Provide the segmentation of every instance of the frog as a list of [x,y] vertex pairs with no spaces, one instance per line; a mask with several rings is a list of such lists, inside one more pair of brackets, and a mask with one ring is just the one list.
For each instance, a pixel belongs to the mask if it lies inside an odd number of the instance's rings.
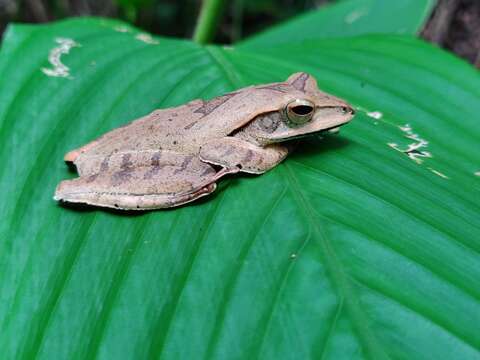
[[289,76],[286,81],[250,86],[207,100],[196,99],[180,106],[156,110],[123,126],[112,130],[92,141],[65,154],[64,161],[76,168],[79,177],[61,181],[55,190],[54,199],[64,203],[76,203],[122,210],[149,210],[176,207],[197,200],[214,192],[220,179],[228,175],[240,173],[263,174],[281,163],[294,148],[295,139],[327,132],[335,132],[354,117],[355,111],[347,101],[320,90],[314,77],[306,72],[297,72]]

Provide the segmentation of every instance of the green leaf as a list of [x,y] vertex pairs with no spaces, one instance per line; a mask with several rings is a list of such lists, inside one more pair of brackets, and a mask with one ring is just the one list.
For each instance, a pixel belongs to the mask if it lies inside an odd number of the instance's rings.
[[[149,37],[116,22],[96,19],[78,19],[42,26],[10,26],[0,54],[0,164],[0,214],[0,347],[3,359],[133,359],[338,358],[480,359],[480,237],[479,206],[480,77],[477,71],[455,57],[411,37],[379,35],[337,40],[319,40],[253,51],[201,46],[185,41]],[[154,109],[181,104],[196,97],[207,98],[247,85],[285,79],[292,71],[311,71],[323,89],[351,101],[358,110],[357,117],[336,136],[306,140],[285,162],[263,176],[237,176],[223,182],[214,196],[178,209],[135,214],[114,213],[94,208],[82,211],[61,207],[51,199],[57,182],[73,176],[62,162],[63,153]],[[76,45],[59,57],[68,69],[68,77],[51,77],[52,50],[59,47],[60,38],[74,40]],[[421,146],[409,156],[392,147],[394,142],[399,150]],[[409,157],[428,152],[420,164]]]
[[245,48],[272,46],[280,44],[293,43],[310,39],[319,39],[350,36],[377,33],[406,34],[414,34],[418,32],[434,7],[436,0],[409,0],[395,1],[373,0],[343,0],[330,5],[324,6],[315,11],[310,11],[287,22],[276,26],[242,41],[240,45]]

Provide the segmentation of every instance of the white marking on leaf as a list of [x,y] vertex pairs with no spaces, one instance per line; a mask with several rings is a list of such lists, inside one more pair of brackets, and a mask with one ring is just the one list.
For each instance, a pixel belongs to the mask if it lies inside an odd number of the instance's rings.
[[476,171],[475,173],[474,171],[474,175],[480,177],[480,171]]
[[378,111],[373,111],[375,112],[367,112],[366,115],[377,120],[381,119],[383,117],[383,113]]
[[350,24],[354,23],[355,22],[362,17],[368,14],[368,9],[364,8],[362,9],[356,10],[346,15],[344,19],[345,23]]
[[124,26],[117,26],[113,28],[115,29],[114,30],[118,32],[125,33],[129,32],[131,30],[128,27]]
[[388,143],[388,145],[394,149],[407,155],[411,159],[420,165],[423,161],[422,157],[423,158],[431,158],[432,154],[428,151],[422,149],[426,148],[429,143],[425,139],[421,138],[418,134],[414,133],[412,127],[408,124],[398,127],[406,134],[405,137],[414,141],[414,142],[407,145],[407,148],[400,148],[399,144],[393,143]]
[[154,45],[159,44],[159,41],[155,39],[150,35],[146,33],[140,33],[135,36],[136,39],[144,42],[148,44],[152,44]]
[[55,39],[55,42],[60,45],[52,49],[49,53],[48,60],[52,67],[53,68],[43,68],[41,69],[44,74],[48,76],[57,77],[69,77],[70,73],[70,68],[61,62],[61,56],[68,54],[73,47],[80,47],[81,45],[77,43],[72,39],[59,37]]
[[442,173],[441,172],[430,167],[427,167],[430,171],[436,175],[445,179],[451,179],[448,176]]

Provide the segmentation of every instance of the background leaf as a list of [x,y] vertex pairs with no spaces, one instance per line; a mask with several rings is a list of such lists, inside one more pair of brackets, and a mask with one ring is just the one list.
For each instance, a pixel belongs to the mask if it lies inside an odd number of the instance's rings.
[[312,11],[253,36],[248,38],[240,43],[243,48],[272,46],[280,44],[293,43],[309,39],[320,39],[377,33],[408,34],[414,34],[418,32],[422,25],[426,21],[436,2],[435,0],[415,0],[389,1],[367,0],[341,0],[334,4],[321,7],[317,11]]
[[[0,348],[4,359],[101,358],[332,358],[476,359],[480,357],[480,319],[479,126],[480,77],[474,69],[452,56],[410,37],[382,35],[332,40],[316,40],[252,51],[218,47],[200,47],[189,42],[149,37],[117,22],[95,19],[78,19],[39,27],[13,26],[5,38],[0,59],[0,163],[1,218],[0,229]],[[266,175],[231,178],[214,196],[192,205],[173,210],[129,215],[94,209],[78,211],[58,206],[51,197],[59,180],[74,176],[61,161],[64,153],[115,127],[157,108],[177,105],[194,98],[208,98],[245,85],[285,79],[292,71],[311,71],[323,89],[347,99],[358,108],[358,116],[336,136],[306,141],[291,157]],[[78,45],[60,57],[70,70],[69,78],[49,77],[41,69],[51,67],[47,59],[58,38],[73,39]],[[429,142],[419,149],[432,154],[420,164],[387,144],[396,143],[400,151],[423,140]]]

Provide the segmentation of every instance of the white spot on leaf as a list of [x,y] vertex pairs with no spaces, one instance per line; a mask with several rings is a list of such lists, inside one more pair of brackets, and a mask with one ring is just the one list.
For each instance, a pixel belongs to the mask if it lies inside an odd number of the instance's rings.
[[118,26],[114,27],[114,30],[121,33],[126,33],[130,31],[128,27],[124,26]]
[[383,113],[378,111],[373,111],[375,112],[367,112],[367,114],[366,115],[377,120],[381,119],[383,117]]
[[155,44],[153,45],[159,44],[158,40],[155,39],[150,35],[146,33],[140,33],[135,36],[136,39],[144,42],[148,44]]
[[355,22],[362,17],[368,14],[368,9],[364,9],[361,9],[353,11],[345,16],[344,20],[346,24],[351,24]]
[[396,150],[405,154],[417,163],[420,164],[423,162],[423,158],[431,158],[432,154],[424,149],[428,147],[428,141],[420,137],[418,134],[414,133],[412,128],[408,123],[407,125],[398,127],[406,134],[405,137],[414,141],[414,142],[407,145],[407,148],[401,148],[398,144],[394,143],[388,143],[388,147],[389,146]]
[[61,62],[61,55],[68,54],[73,47],[80,47],[81,45],[77,43],[72,39],[59,37],[54,40],[59,45],[51,50],[48,57],[48,61],[52,66],[52,68],[43,68],[41,69],[44,74],[48,76],[57,77],[69,77],[70,73],[70,68],[65,65]]
[[475,173],[474,171],[474,175],[480,177],[480,171],[476,171]]

